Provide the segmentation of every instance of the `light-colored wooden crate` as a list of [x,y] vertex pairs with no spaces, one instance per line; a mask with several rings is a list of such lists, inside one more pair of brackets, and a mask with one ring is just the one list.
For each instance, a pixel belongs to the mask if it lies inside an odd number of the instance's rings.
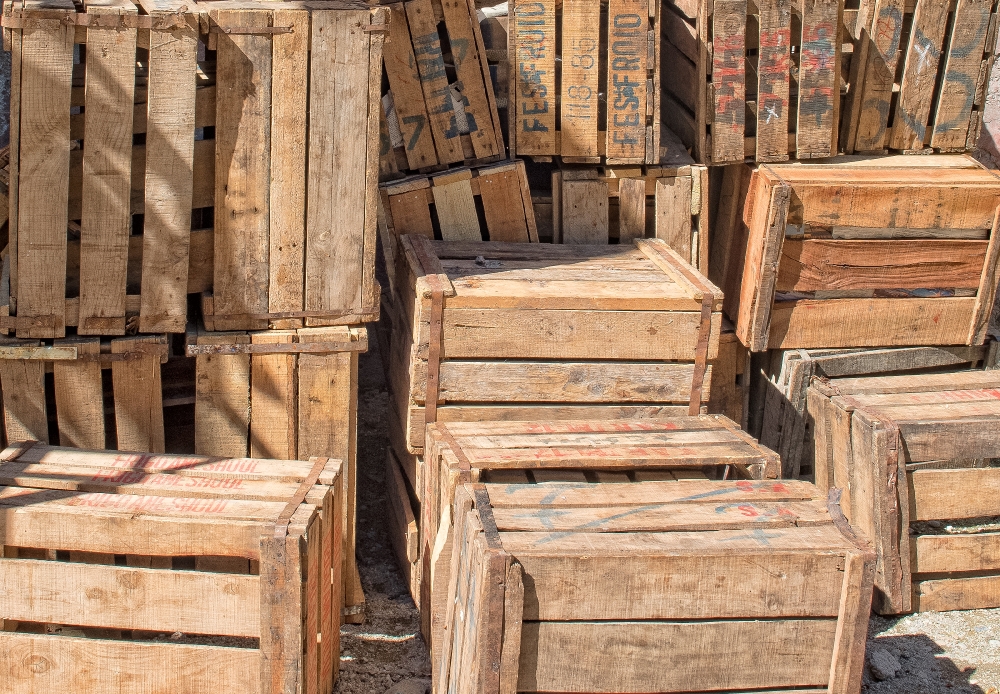
[[387,4],[390,9],[389,38],[383,53],[389,91],[382,97],[383,112],[386,116],[384,156],[392,170],[422,172],[442,169],[457,164],[471,165],[493,162],[505,158],[506,154],[488,62],[474,2],[470,0],[406,0]]
[[539,242],[524,161],[512,160],[477,167],[453,169],[440,174],[411,176],[402,180],[382,183],[379,187],[380,197],[381,230],[387,269],[393,281],[399,238],[404,235],[413,234],[432,239],[437,236],[446,241]]
[[843,75],[850,82],[840,127],[843,150],[848,153],[883,153],[888,150],[917,153],[974,151],[982,124],[989,75],[992,69],[997,27],[996,3],[991,0],[919,3],[901,0],[877,3],[864,0],[854,17],[845,17],[845,41],[853,47],[849,69]]
[[763,162],[829,157],[838,153],[838,126],[841,103],[840,70],[844,6],[843,0],[825,0],[803,4],[781,0],[669,0],[664,4],[662,25],[663,121],[692,151],[700,164],[715,165],[742,162],[747,159]]
[[[266,3],[107,0],[81,11],[65,0],[6,1],[4,24],[13,55],[10,179],[9,317],[2,325],[25,339],[63,337],[68,324],[84,335],[122,335],[128,323],[143,333],[185,332],[189,292],[212,289],[219,330],[358,323],[378,314],[378,289],[374,277],[378,124],[382,42],[388,11],[353,2]],[[190,266],[214,255],[214,264],[195,282]],[[70,246],[79,238],[75,288]],[[196,249],[196,233],[212,252]]]
[[707,399],[712,375],[707,361],[717,357],[721,319],[719,290],[701,277],[661,240],[639,239],[632,245],[575,246],[544,244],[466,243],[431,241],[419,236],[403,236],[397,270],[389,380],[394,421],[389,438],[403,445],[397,449],[419,454],[424,443],[424,422],[510,419],[631,418],[651,409],[661,414],[698,413]]
[[725,291],[724,310],[736,325],[737,336],[750,350],[983,344],[996,290],[996,272],[1000,243],[996,238],[1000,189],[1000,178],[968,156],[943,155],[917,157],[900,155],[881,159],[846,157],[823,163],[727,167],[724,177],[708,275]]
[[189,332],[186,354],[196,358],[195,421],[195,452],[200,455],[286,459],[293,460],[325,455],[343,461],[344,514],[341,519],[344,542],[344,579],[345,618],[352,622],[364,619],[364,598],[355,558],[356,516],[358,356],[367,349],[367,330],[362,327],[335,326],[252,332]]
[[452,572],[441,658],[435,669],[435,692],[568,692],[823,691],[856,694],[860,691],[871,596],[874,559],[871,549],[854,535],[835,503],[822,497],[815,486],[802,482],[692,480],[635,484],[466,484],[456,493]]
[[807,392],[813,377],[839,378],[929,372],[962,368],[997,368],[997,343],[991,340],[987,345],[970,347],[912,347],[881,349],[778,350],[770,352],[761,380],[763,407],[761,430],[755,433],[765,445],[779,453],[782,461],[782,477],[813,480],[813,427],[807,405]]
[[0,598],[0,667],[6,675],[0,682],[4,694],[38,691],[65,694],[82,692],[179,690],[196,694],[318,694],[331,692],[339,670],[339,623],[334,606],[340,603],[340,527],[334,521],[342,504],[339,461],[322,458],[304,461],[233,459],[77,450],[27,443],[7,448],[0,456],[0,562],[0,578],[5,588]]
[[661,3],[633,0],[588,0],[566,4],[550,0],[518,0],[511,3],[508,24],[509,104],[508,115],[511,154],[545,160],[558,155],[564,163],[657,164],[660,160],[660,72]]
[[431,647],[434,662],[440,661],[453,540],[451,511],[457,488],[466,483],[487,481],[508,484],[530,484],[619,482],[628,484],[663,481],[709,479],[707,474],[748,479],[776,478],[781,465],[778,457],[740,430],[734,422],[718,415],[636,420],[593,420],[432,424],[428,426],[420,503],[420,603],[424,636]]
[[[50,443],[50,404],[54,402],[55,431],[59,445],[103,450],[108,444],[120,450],[136,450],[161,453],[165,450],[163,385],[160,366],[168,360],[168,344],[164,335],[105,339],[94,337],[76,337],[45,341],[0,338],[0,386],[5,440],[9,442],[29,440]],[[111,391],[106,394],[102,376],[104,370],[111,370]],[[109,412],[113,412],[113,429],[108,428]]]
[[872,540],[877,554],[875,610],[881,614],[1000,607],[1000,538],[996,518],[1000,513],[995,490],[1000,484],[1000,471],[993,460],[1000,456],[997,434],[1000,417],[1000,375],[993,370],[856,378],[814,379],[808,395],[813,422],[816,477],[818,486],[844,488],[843,509],[857,529]]

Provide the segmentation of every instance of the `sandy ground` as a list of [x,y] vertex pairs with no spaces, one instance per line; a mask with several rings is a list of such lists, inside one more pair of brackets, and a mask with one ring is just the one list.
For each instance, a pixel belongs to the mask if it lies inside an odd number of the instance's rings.
[[[371,351],[361,357],[359,400],[358,486],[359,502],[358,531],[358,559],[367,601],[367,618],[363,625],[342,627],[341,678],[335,691],[345,694],[423,694],[430,677],[430,663],[419,629],[419,617],[388,544],[383,475],[385,457],[387,396],[375,339],[370,341]],[[1000,609],[962,612],[916,614],[897,619],[871,618],[866,669],[862,691],[867,694],[1000,694]]]

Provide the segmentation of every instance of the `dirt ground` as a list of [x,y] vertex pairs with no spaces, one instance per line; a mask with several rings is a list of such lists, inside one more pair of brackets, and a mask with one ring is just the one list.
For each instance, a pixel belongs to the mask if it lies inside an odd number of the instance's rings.
[[[358,472],[358,559],[367,601],[367,618],[362,625],[342,627],[341,678],[335,692],[353,694],[424,694],[430,678],[430,662],[419,629],[419,617],[391,551],[386,532],[386,502],[383,492],[388,398],[374,338],[369,353],[361,356],[359,399]],[[867,663],[862,690],[865,694],[1000,694],[1000,609],[944,613],[923,613],[892,620],[873,616],[869,632]]]

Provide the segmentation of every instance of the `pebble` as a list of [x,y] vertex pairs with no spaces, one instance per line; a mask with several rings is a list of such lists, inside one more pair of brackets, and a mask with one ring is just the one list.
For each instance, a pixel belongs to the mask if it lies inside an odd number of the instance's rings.
[[384,694],[429,694],[431,687],[431,681],[426,679],[409,678],[400,682],[388,689]]
[[869,656],[869,668],[873,677],[878,681],[882,681],[893,678],[901,668],[899,660],[891,653],[882,649],[872,649]]

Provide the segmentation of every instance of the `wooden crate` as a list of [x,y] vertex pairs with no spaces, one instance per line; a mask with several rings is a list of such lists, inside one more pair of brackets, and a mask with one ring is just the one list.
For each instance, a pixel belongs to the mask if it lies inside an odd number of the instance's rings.
[[420,506],[420,602],[424,635],[433,650],[433,663],[440,660],[453,541],[451,509],[455,501],[456,489],[465,483],[486,481],[509,484],[589,483],[600,482],[642,483],[660,481],[708,479],[705,472],[744,478],[776,478],[781,463],[775,454],[763,448],[724,416],[704,415],[695,417],[681,416],[666,419],[457,423],[428,425],[427,430],[423,490]]
[[1000,607],[1000,568],[996,517],[1000,511],[994,491],[1000,484],[1000,473],[994,459],[1000,456],[996,434],[1000,420],[1000,375],[991,370],[824,380],[815,379],[809,391],[809,409],[814,415],[816,480],[820,487],[835,485],[844,489],[844,511],[858,530],[871,539],[877,554],[875,610],[882,614]]
[[403,236],[398,264],[389,378],[395,427],[389,437],[417,455],[423,448],[425,422],[582,418],[572,413],[601,406],[603,411],[581,417],[630,418],[645,407],[669,414],[698,413],[707,398],[712,375],[706,361],[718,357],[720,293],[660,240],[637,239],[634,246],[577,246],[439,242],[416,236]]
[[844,38],[854,44],[849,70],[844,72],[850,83],[841,125],[841,136],[845,152],[962,152],[975,150],[981,128],[988,80],[992,68],[997,24],[996,4],[991,0],[921,3],[904,2],[900,0],[879,3],[862,1],[854,22],[847,22],[849,35]]
[[[64,337],[66,325],[76,325],[79,334],[120,335],[135,316],[141,333],[185,332],[194,231],[211,229],[215,263],[212,280],[219,329],[264,329],[270,321],[305,320],[307,324],[356,323],[378,314],[378,295],[373,273],[376,233],[377,126],[383,33],[388,11],[350,2],[196,4],[178,0],[110,1],[83,12],[64,0],[33,0],[4,4],[4,24],[13,52],[10,167],[10,322],[20,338]],[[69,237],[80,237],[78,289],[68,286]],[[128,257],[133,246],[141,248],[141,279],[129,286]],[[272,98],[272,83],[281,83],[281,98]]]
[[[81,448],[102,449],[106,447],[162,453],[165,449],[163,389],[160,366],[168,360],[167,337],[160,335],[101,340],[97,337],[74,337],[47,341],[0,338],[0,386],[5,440],[9,442],[31,440],[49,443],[52,432],[60,445]],[[110,390],[106,389],[102,372],[110,370]]]
[[764,162],[830,157],[838,153],[838,120],[840,108],[840,69],[844,2],[836,0],[800,4],[781,0],[723,0],[667,0],[663,12],[663,121],[692,151],[700,164],[713,165],[742,162],[746,159]]
[[660,3],[635,0],[587,0],[566,4],[550,0],[518,0],[509,5],[513,26],[508,33],[508,55],[513,73],[509,78],[509,133],[511,154],[544,159],[559,155],[565,163],[655,164],[660,162]]
[[828,501],[808,482],[690,481],[640,484],[465,485],[456,493],[452,578],[440,661],[435,668],[435,692],[572,692],[817,691],[860,692],[872,587],[873,552],[851,531],[834,501]]
[[331,606],[339,604],[340,528],[335,522],[340,507],[340,462],[322,458],[297,462],[84,451],[27,443],[5,449],[0,458],[0,575],[5,589],[0,597],[0,665],[6,675],[0,683],[1,692],[45,691],[54,694],[119,691],[182,691],[201,694],[316,694],[332,692],[339,669],[339,623]]
[[749,167],[728,167],[723,185],[709,276],[724,289],[726,314],[734,320],[740,340],[755,353],[766,349],[967,345],[983,344],[995,293],[997,257],[1000,249],[996,236],[997,209],[1000,204],[1000,178],[967,156],[899,157],[879,159],[845,158],[822,164],[763,165],[751,171]]
[[504,159],[506,155],[493,87],[475,6],[472,0],[407,0],[390,4],[389,38],[384,54],[389,90],[383,101],[391,150],[401,150],[402,156],[394,157],[400,170],[423,171],[445,168],[454,164],[486,163]]
[[440,174],[412,176],[405,179],[381,184],[379,189],[386,230],[383,237],[386,242],[392,241],[392,248],[386,250],[387,267],[391,268],[395,258],[398,237],[408,234],[420,235],[430,239],[438,237],[446,241],[468,241],[537,242],[538,238],[531,198],[523,161],[513,160],[479,167],[453,169]]
[[359,623],[364,617],[364,599],[356,562],[356,517],[358,354],[367,350],[367,330],[362,327],[333,326],[325,328],[308,328],[251,332],[222,332],[192,331],[187,338],[187,355],[196,357],[195,429],[195,452],[200,455],[285,459],[293,460],[326,455],[343,461],[344,513],[341,520],[344,542],[344,578],[345,618]]
[[775,350],[768,354],[766,367],[760,379],[763,390],[763,412],[760,431],[752,431],[765,445],[779,453],[782,461],[782,478],[813,479],[812,421],[807,406],[807,392],[813,377],[834,378],[928,372],[961,368],[997,368],[997,342],[991,341],[987,345],[970,347],[915,347],[875,349]]

